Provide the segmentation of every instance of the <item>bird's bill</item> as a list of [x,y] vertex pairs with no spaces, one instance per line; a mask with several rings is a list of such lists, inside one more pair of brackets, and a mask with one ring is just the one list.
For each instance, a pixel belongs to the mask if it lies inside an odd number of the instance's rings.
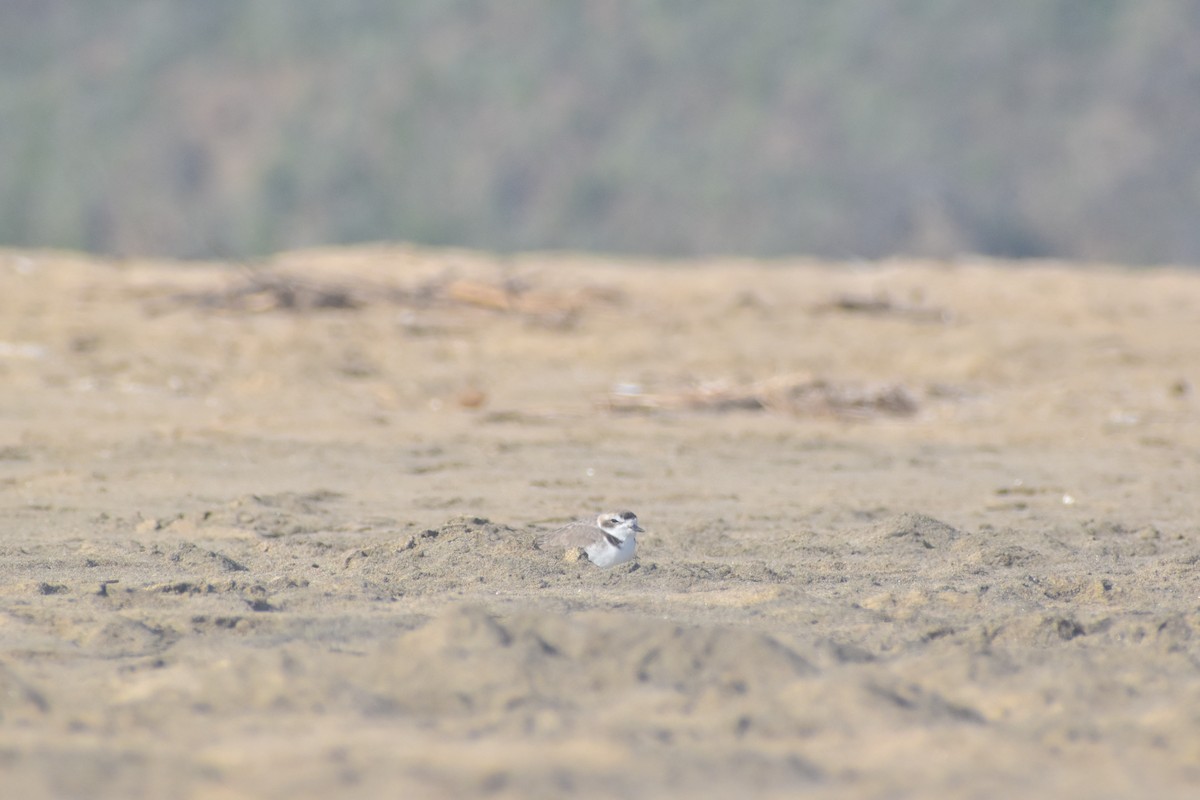
[[642,533],[645,529],[635,522],[631,530],[636,533]]

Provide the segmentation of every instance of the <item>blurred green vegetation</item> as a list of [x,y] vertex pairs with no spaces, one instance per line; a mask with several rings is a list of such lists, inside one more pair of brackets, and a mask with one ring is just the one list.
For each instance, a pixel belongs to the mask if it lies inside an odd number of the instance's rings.
[[235,258],[314,244],[398,239],[504,250],[563,248],[670,255],[807,253],[838,257],[977,252],[1005,256],[1200,263],[1200,5],[1169,0],[764,0],[742,5],[716,0],[78,0],[0,0],[0,244],[62,246],[116,254]]

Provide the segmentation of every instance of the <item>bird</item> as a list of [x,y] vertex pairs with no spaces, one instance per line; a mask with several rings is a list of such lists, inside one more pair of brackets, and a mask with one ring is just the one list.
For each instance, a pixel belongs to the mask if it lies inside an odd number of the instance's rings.
[[606,568],[627,562],[635,556],[637,542],[636,535],[645,531],[638,523],[637,517],[631,510],[601,513],[594,522],[577,521],[546,534],[538,539],[538,547],[568,550],[572,548],[582,548],[590,562],[599,567]]

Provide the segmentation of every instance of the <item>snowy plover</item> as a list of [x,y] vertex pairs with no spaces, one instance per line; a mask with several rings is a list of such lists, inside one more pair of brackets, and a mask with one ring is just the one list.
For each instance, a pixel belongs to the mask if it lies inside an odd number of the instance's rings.
[[636,549],[636,535],[644,530],[639,525],[635,513],[626,510],[598,515],[596,522],[573,522],[538,539],[539,546],[564,549],[582,548],[591,562],[600,567],[609,567],[626,562],[634,557]]

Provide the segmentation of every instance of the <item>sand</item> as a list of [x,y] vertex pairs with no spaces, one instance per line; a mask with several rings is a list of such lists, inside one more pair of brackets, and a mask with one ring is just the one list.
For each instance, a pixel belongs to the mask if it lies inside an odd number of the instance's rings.
[[[501,797],[1200,797],[1200,271],[1041,263],[650,262],[555,254],[512,257],[382,246],[293,252],[253,265],[102,261],[62,252],[0,252],[0,782],[10,797]],[[636,562],[606,570],[535,548],[537,535],[574,518],[633,508],[645,528]]]

